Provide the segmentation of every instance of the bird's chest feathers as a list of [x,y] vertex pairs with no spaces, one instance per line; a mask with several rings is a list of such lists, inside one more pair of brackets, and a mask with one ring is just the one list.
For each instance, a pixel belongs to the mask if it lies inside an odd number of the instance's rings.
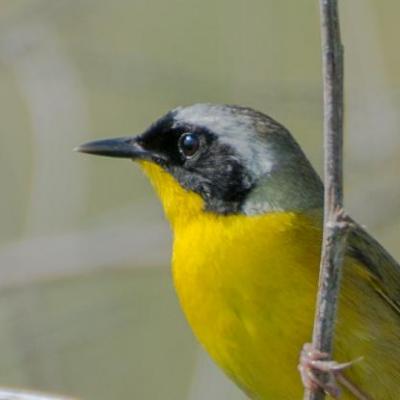
[[[263,341],[267,332],[276,337],[278,328],[286,325],[281,322],[289,319],[289,315],[299,315],[298,308],[311,309],[314,300],[320,243],[320,231],[312,227],[310,220],[296,214],[284,212],[253,217],[243,216],[220,216],[204,213],[185,225],[176,227],[173,256],[173,269],[175,285],[183,308],[192,326],[202,341],[212,340],[211,336],[216,332],[225,338],[237,334],[242,330],[244,335],[253,336],[264,335]],[[289,324],[295,326],[298,321],[288,321],[288,335],[292,333]]]
[[[294,304],[298,308],[306,290],[315,284],[320,248],[321,233],[318,223],[312,218],[303,214],[291,212],[274,212],[255,216],[237,215],[225,216],[203,211],[204,203],[199,195],[184,190],[175,179],[156,165],[142,161],[141,166],[150,179],[163,205],[165,212],[174,232],[173,271],[176,288],[184,310],[194,329],[202,326],[212,318],[228,326],[227,320],[231,317],[246,318],[252,312],[260,312],[273,323]],[[297,302],[287,301],[289,297],[295,297],[299,294]]]
[[[263,375],[255,372],[269,370],[270,381],[282,379],[282,365],[296,366],[298,350],[301,344],[293,340],[293,336],[308,339],[310,333],[317,278],[321,236],[319,225],[314,219],[303,214],[288,212],[270,213],[256,216],[236,215],[225,216],[203,211],[205,206],[199,195],[186,191],[171,177],[159,168],[147,163],[142,163],[142,167],[150,178],[161,200],[174,233],[173,264],[174,283],[183,309],[195,334],[211,355],[241,386],[259,388],[263,392],[267,384]],[[277,353],[289,362],[274,366],[271,362]],[[289,369],[285,375],[290,377],[293,372]]]

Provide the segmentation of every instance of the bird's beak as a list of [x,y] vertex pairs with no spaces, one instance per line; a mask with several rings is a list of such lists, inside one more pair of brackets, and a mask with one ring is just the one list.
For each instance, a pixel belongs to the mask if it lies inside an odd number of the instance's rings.
[[146,159],[150,154],[141,146],[137,137],[123,137],[121,138],[116,138],[93,141],[83,144],[73,149],[78,152],[96,155],[112,157],[136,159]]

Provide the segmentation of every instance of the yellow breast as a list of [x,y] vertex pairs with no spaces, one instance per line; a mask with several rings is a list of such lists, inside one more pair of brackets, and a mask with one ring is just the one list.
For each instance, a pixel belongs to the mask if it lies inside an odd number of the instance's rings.
[[[254,216],[235,215],[225,216],[204,212],[201,197],[182,189],[173,178],[158,167],[145,162],[141,165],[152,181],[161,199],[174,231],[173,273],[176,289],[183,309],[196,336],[216,362],[254,399],[289,400],[300,398],[303,391],[297,369],[299,350],[311,337],[321,244],[321,224],[319,219],[310,215],[288,212],[280,212]],[[335,355],[344,362],[362,355],[367,360],[354,369],[352,378],[379,398],[394,399],[392,366],[382,365],[383,352],[396,361],[397,355],[388,355],[387,346],[395,348],[398,338],[391,330],[394,315],[389,315],[386,304],[371,290],[365,269],[347,259],[341,299]],[[376,315],[383,316],[377,326]],[[374,382],[381,379],[380,390]],[[379,371],[385,371],[381,377]]]
[[[277,213],[256,217],[217,217],[206,214],[175,231],[173,263],[174,280],[182,306],[194,331],[212,357],[247,391],[268,396],[263,398],[278,399],[278,394],[290,378],[291,384],[287,390],[288,398],[294,398],[302,388],[295,368],[302,343],[310,339],[319,252],[320,233],[310,226],[310,221],[305,217],[290,213]],[[274,393],[274,387],[279,391]]]
[[[150,178],[163,204],[174,231],[173,273],[176,289],[183,309],[195,334],[216,362],[246,390],[263,390],[268,387],[269,393],[273,394],[271,382],[298,374],[291,370],[297,362],[300,343],[292,341],[293,333],[303,332],[304,341],[310,337],[313,310],[312,306],[315,300],[315,287],[320,245],[320,231],[311,224],[310,218],[293,213],[278,213],[252,217],[240,216],[220,216],[203,211],[203,202],[198,195],[184,191],[171,176],[153,164],[143,162],[142,167]],[[297,393],[300,387],[300,381],[296,375],[293,393]],[[305,311],[299,315],[298,308]],[[285,372],[282,365],[289,366]]]

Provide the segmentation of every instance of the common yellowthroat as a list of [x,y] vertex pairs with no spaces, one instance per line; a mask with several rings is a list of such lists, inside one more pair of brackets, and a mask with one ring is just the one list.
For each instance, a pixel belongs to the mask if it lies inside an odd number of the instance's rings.
[[[192,106],[176,108],[158,120],[139,136],[96,141],[79,146],[79,152],[136,160],[155,187],[173,231],[173,278],[182,308],[196,336],[214,360],[252,399],[273,400],[292,400],[301,398],[303,390],[297,369],[299,349],[311,336],[318,277],[322,232],[323,184],[297,143],[286,128],[265,114],[241,106],[198,104]],[[334,355],[336,360],[352,360],[361,356],[364,360],[354,364],[348,372],[349,379],[375,400],[400,400],[400,265],[362,227],[354,223],[345,260],[337,323]],[[343,391],[343,399],[353,398],[349,392]]]

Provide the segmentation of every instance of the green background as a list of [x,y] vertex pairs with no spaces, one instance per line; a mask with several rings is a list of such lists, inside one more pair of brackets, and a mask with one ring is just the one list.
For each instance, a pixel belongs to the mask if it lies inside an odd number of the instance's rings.
[[[213,366],[197,346],[178,308],[169,273],[170,233],[152,189],[136,167],[131,162],[92,158],[71,152],[76,145],[95,138],[141,133],[153,120],[175,106],[201,102],[218,102],[248,105],[272,115],[292,131],[320,172],[322,160],[322,107],[318,1],[151,0],[1,0],[0,11],[0,385],[39,389],[91,399],[236,400],[244,398]],[[396,257],[400,257],[399,242],[400,214],[399,156],[400,146],[400,54],[398,49],[400,4],[395,0],[371,1],[342,1],[341,16],[346,68],[346,143],[345,150],[346,204],[354,217],[365,224]]]

